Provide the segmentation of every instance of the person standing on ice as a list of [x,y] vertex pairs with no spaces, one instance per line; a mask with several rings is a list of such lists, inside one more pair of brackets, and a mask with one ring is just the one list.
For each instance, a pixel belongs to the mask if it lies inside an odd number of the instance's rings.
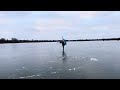
[[62,36],[62,41],[59,43],[62,43],[63,50],[64,52],[64,46],[67,44],[65,38],[64,40]]

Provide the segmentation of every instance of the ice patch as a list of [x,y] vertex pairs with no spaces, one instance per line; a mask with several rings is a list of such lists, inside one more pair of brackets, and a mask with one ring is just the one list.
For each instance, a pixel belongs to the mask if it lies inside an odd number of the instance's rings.
[[40,76],[42,74],[39,74],[35,76]]
[[81,57],[84,58],[86,57]]
[[74,71],[76,68],[73,68]]
[[26,78],[35,77],[36,76],[40,76],[42,74],[38,74],[38,75],[27,76]]
[[92,61],[98,61],[98,59],[94,58],[89,59]]
[[42,74],[37,74],[39,75],[34,75],[23,77],[18,77],[22,79],[23,78],[31,78],[36,76],[40,76]]
[[71,70],[73,69],[68,69]]
[[55,74],[57,72],[51,72],[51,74]]
[[56,62],[54,61],[48,61],[51,62]]
[[85,67],[77,67],[78,69],[83,68]]
[[71,57],[74,58],[76,57]]
[[22,79],[22,78],[26,78],[24,77],[18,77]]
[[63,69],[59,69],[57,70],[61,70]]
[[32,77],[34,76],[27,76],[27,78]]
[[21,69],[16,69],[16,71],[19,71],[23,69]]
[[52,68],[51,66],[50,68]]
[[74,56],[76,57],[72,57],[70,58],[74,59],[79,57]]

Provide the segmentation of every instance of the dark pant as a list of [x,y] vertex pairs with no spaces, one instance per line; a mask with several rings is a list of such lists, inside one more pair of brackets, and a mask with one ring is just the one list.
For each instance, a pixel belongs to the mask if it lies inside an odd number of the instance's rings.
[[64,44],[62,42],[63,52],[64,50]]

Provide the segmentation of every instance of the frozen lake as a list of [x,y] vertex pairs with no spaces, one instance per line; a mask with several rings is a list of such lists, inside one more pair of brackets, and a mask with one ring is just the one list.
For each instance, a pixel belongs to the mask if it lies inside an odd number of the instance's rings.
[[28,43],[8,44],[0,44],[0,79],[120,79],[120,41],[92,41],[88,42],[68,42],[66,46],[65,47],[65,52],[62,51],[62,45],[59,43],[54,42],[44,43]]

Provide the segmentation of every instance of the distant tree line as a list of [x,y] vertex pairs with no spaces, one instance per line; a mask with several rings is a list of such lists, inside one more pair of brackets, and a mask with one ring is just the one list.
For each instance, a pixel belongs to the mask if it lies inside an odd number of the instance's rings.
[[1,38],[0,41],[0,43],[15,43],[19,42],[19,40],[15,38],[11,38],[11,40],[5,39],[6,38]]
[[30,40],[19,40],[16,38],[11,38],[11,40],[5,39],[6,38],[1,38],[0,41],[0,43],[20,43],[33,42],[57,42],[57,40],[32,40],[34,39]]
[[[6,38],[1,38],[0,41],[0,43],[23,43],[36,42],[60,42],[62,40],[32,40],[34,39],[30,40],[19,40],[16,38],[11,38],[11,40],[5,39]],[[106,38],[108,39],[102,38],[104,39],[85,39],[71,40],[65,40],[68,41],[103,41],[116,40],[120,40],[120,38]]]

